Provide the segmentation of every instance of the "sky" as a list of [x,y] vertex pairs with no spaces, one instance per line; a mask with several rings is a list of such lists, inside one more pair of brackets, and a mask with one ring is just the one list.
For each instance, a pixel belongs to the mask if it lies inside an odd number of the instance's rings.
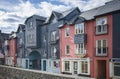
[[15,33],[17,29],[19,24],[24,24],[24,23],[26,19],[27,18],[35,14],[38,15],[46,17],[49,17],[50,16],[52,11],[54,10],[55,11],[61,12],[74,7],[80,7],[78,8],[82,11],[85,11],[90,9],[98,7],[105,4],[105,2],[112,1],[110,0],[0,0],[0,30],[2,30],[2,32],[7,33],[11,33],[11,31],[15,31]]

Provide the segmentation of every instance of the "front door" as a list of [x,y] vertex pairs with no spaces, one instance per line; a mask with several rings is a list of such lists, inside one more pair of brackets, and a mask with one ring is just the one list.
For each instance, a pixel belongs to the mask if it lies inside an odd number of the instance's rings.
[[98,60],[97,63],[97,71],[98,69],[97,75],[97,79],[106,79],[106,60]]
[[26,60],[26,68],[28,68],[28,60]]
[[79,62],[75,61],[73,63],[73,74],[75,75],[79,72],[77,71],[78,69],[78,63]]
[[43,64],[43,71],[46,71],[46,61],[44,59]]

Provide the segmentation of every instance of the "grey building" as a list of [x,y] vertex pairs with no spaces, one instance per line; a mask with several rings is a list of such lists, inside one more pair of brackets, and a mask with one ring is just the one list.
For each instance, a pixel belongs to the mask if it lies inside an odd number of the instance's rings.
[[28,68],[33,69],[41,69],[41,60],[40,45],[41,45],[40,42],[40,37],[41,39],[40,34],[40,29],[39,25],[41,25],[44,21],[45,23],[46,18],[45,17],[37,16],[39,15],[34,15],[26,19],[25,24],[25,38],[26,52],[27,53],[26,56],[28,59],[26,62],[28,64]]
[[42,57],[41,61],[42,67],[41,67],[43,71],[53,72],[56,73],[60,73],[60,38],[59,31],[59,27],[63,26],[64,24],[69,22],[70,25],[72,22],[71,17],[73,16],[75,17],[80,14],[80,12],[78,8],[72,8],[68,10],[60,13],[58,12],[53,11],[51,14],[51,15],[41,27],[40,25],[41,29],[41,45],[43,46],[42,49],[45,48],[45,52],[46,58],[45,56],[43,57]]
[[25,25],[21,24],[19,24],[16,34],[17,38],[17,66],[25,68],[28,68],[26,67],[26,63],[25,54],[26,56],[25,51]]

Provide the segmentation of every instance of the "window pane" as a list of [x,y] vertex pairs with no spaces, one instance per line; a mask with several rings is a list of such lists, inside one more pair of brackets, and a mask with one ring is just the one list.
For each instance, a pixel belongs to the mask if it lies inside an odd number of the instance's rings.
[[70,29],[68,28],[66,28],[66,36],[69,36],[70,32]]
[[97,32],[101,32],[101,28],[102,29],[100,25],[98,26],[97,27]]
[[69,52],[70,49],[68,44],[66,47],[66,54],[69,54],[70,50]]
[[82,73],[88,73],[88,62],[86,61],[82,61],[81,64],[82,64],[81,67]]
[[97,53],[100,54],[101,54],[101,47],[99,48],[98,46],[98,50]]
[[103,47],[106,47],[106,40],[103,40]]
[[102,25],[102,31],[105,32],[107,31],[107,25]]
[[88,73],[88,62],[86,60],[84,67],[85,65],[84,69],[85,67],[84,71],[86,72],[83,73]]
[[107,53],[107,48],[105,47],[103,47],[103,52],[104,54]]
[[70,65],[69,61],[65,61],[65,71],[69,71],[70,69],[69,65]]
[[96,46],[100,48],[101,46],[101,40],[96,41],[98,42],[98,46]]

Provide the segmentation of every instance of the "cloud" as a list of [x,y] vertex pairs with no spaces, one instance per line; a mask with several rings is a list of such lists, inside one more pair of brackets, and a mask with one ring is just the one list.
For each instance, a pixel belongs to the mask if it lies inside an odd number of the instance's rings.
[[[36,3],[32,3],[28,0],[10,0],[4,1],[6,0],[0,0],[0,29],[4,30],[3,31],[3,32],[7,32],[16,31],[18,26],[18,24],[23,24],[27,17],[32,16],[30,15],[36,14],[42,16],[49,17],[52,11],[52,10],[59,11],[63,11],[70,8],[75,7],[76,7],[76,6],[80,8],[80,10],[85,11],[83,10],[88,10],[92,8],[96,8],[95,7],[103,5],[106,2],[111,0],[58,0],[60,1],[56,0],[52,0],[46,1],[48,0],[44,1],[40,0],[42,2]],[[58,1],[59,3],[59,4],[57,3]],[[53,3],[54,1],[54,5]]]
[[79,9],[83,11],[87,10],[98,7],[105,4],[105,2],[112,1],[110,0],[58,0],[61,2],[65,4],[66,5],[73,7],[79,7]]

